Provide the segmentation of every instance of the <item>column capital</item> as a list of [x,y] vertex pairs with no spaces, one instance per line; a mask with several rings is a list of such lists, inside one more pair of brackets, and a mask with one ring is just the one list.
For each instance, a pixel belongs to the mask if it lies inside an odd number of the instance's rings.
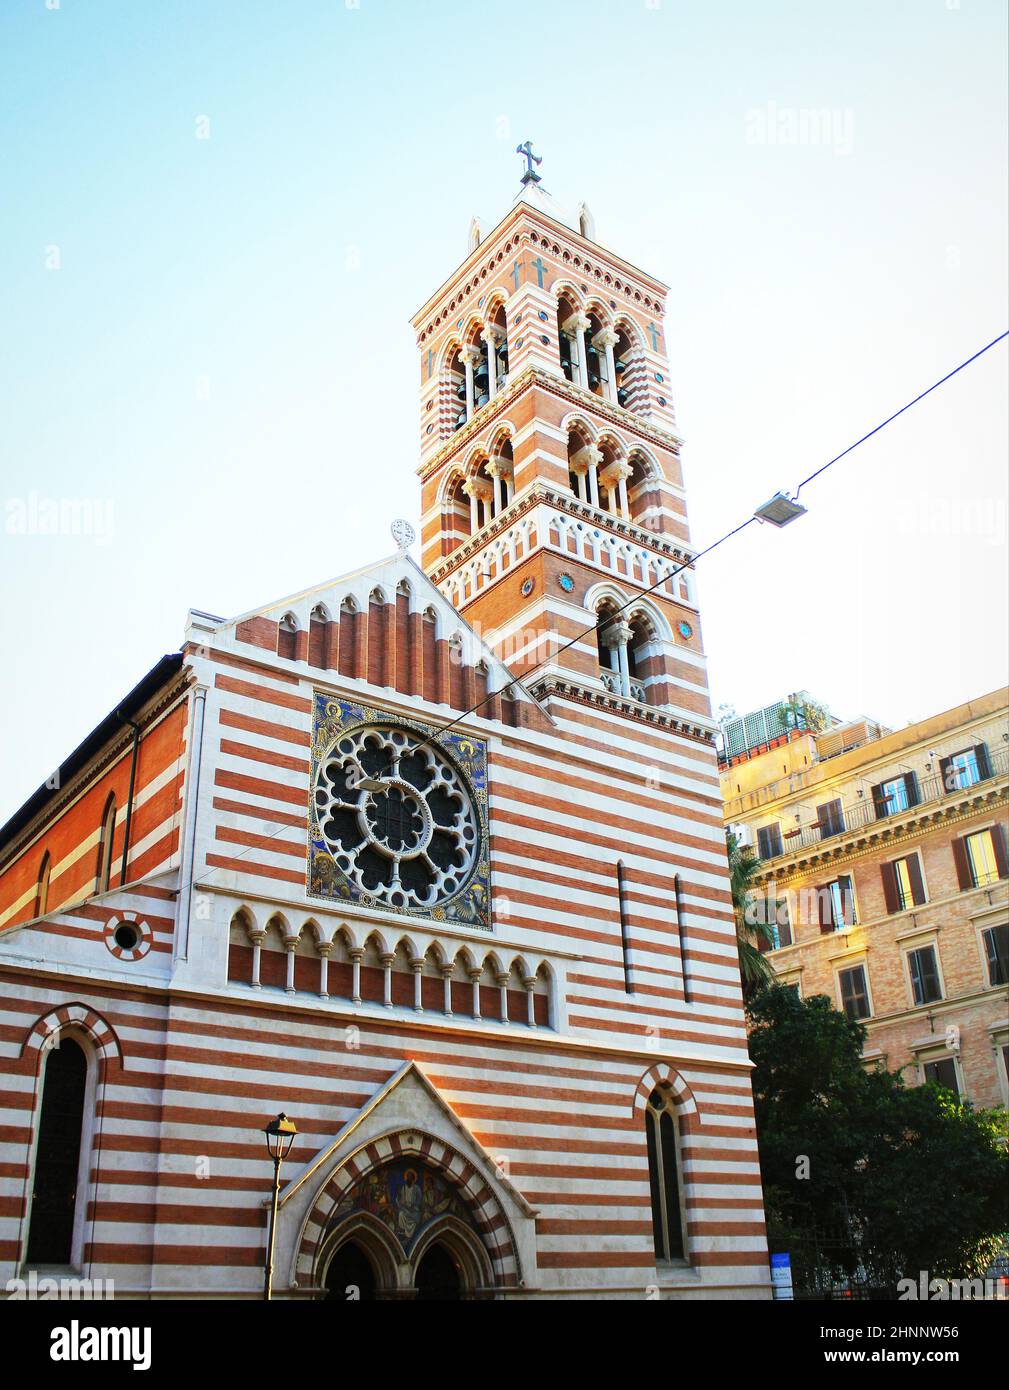
[[285,949],[290,952],[295,950],[300,940],[300,933],[291,933],[283,936],[283,942]]
[[610,463],[599,474],[600,480],[606,487],[610,488],[616,485],[620,480],[630,477],[633,471],[632,467],[626,460],[618,459]]
[[409,962],[412,971],[416,974],[420,973],[424,964],[424,957],[413,957]]
[[470,344],[463,347],[460,351],[460,357],[464,365],[474,367],[478,365],[482,360],[483,355],[480,348],[474,344]]
[[327,958],[331,955],[334,943],[331,941],[321,941],[317,943],[317,952],[320,957]]
[[488,474],[494,478],[505,478],[513,475],[513,462],[502,456],[496,456],[488,460],[486,467]]
[[562,330],[570,336],[574,336],[587,330],[590,326],[590,319],[588,315],[581,311],[577,311],[568,317],[562,325]]
[[255,946],[261,946],[265,940],[267,935],[266,930],[262,928],[254,928],[247,931],[247,935],[251,943]]
[[602,450],[593,444],[588,444],[574,454],[570,460],[573,470],[577,473],[587,472],[589,468],[596,467],[603,458]]
[[607,647],[618,647],[626,645],[633,635],[633,631],[629,623],[618,619],[607,624],[600,632],[601,639]]
[[593,345],[598,349],[606,350],[604,349],[615,347],[619,340],[619,336],[613,329],[607,328],[603,328],[596,333],[592,339]]
[[395,960],[395,952],[385,952],[380,955],[379,959],[383,968],[390,968]]
[[497,348],[505,337],[504,331],[499,327],[495,325],[488,324],[482,328],[481,335],[483,341]]

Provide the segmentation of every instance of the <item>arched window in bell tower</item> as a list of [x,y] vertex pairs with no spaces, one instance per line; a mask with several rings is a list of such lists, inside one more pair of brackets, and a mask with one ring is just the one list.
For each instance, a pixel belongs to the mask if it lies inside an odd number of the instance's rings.
[[616,328],[617,340],[613,348],[616,403],[627,409],[636,410],[639,380],[642,369],[642,360],[638,343],[626,324],[618,324]]
[[466,374],[462,356],[462,349],[460,345],[451,352],[448,363],[448,374],[451,397],[454,409],[453,430],[457,430],[467,423],[468,418],[467,403]]
[[581,366],[585,345],[582,323],[579,317],[580,311],[572,296],[566,292],[562,292],[558,299],[557,322],[561,368],[567,380],[576,385],[583,385]]
[[503,302],[499,302],[490,309],[483,335],[485,355],[488,369],[488,388],[491,399],[507,384],[508,362],[508,342],[506,310]]
[[569,486],[573,494],[581,500],[597,507],[600,505],[597,467],[600,455],[589,439],[587,429],[576,425],[569,430],[567,445]]
[[605,348],[596,341],[607,328],[598,313],[590,310],[588,314],[588,324],[584,336],[586,347],[587,389],[594,394],[604,399],[608,399],[610,395],[608,381],[608,360]]

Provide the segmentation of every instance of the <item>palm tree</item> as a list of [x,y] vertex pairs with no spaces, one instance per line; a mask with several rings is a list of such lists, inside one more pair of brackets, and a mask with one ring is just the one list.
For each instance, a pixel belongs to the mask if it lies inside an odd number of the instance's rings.
[[[760,948],[761,943],[772,949],[777,943],[766,913],[746,912],[755,894],[754,882],[759,866],[759,861],[751,846],[741,844],[735,832],[727,831],[727,844],[731,895],[736,924],[737,946],[744,998],[748,998],[762,986],[774,983],[774,970]],[[765,920],[754,920],[759,916]]]

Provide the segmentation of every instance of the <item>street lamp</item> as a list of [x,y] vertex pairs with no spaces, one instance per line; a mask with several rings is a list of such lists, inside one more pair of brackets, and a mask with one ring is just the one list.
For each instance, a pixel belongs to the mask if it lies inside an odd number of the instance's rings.
[[294,1123],[282,1112],[265,1127],[267,1146],[274,1165],[274,1175],[267,1252],[264,1270],[264,1284],[263,1299],[269,1301],[272,1296],[273,1264],[280,1185],[280,1167],[290,1150],[297,1132]]

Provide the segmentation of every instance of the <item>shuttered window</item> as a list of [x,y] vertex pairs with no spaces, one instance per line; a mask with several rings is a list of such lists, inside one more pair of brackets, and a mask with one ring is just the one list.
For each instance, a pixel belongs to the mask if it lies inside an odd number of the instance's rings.
[[767,859],[779,856],[782,852],[782,838],[780,824],[776,822],[772,825],[758,828],[757,833],[758,856],[762,859]]
[[860,1020],[869,1016],[871,1011],[869,1001],[865,966],[860,964],[839,972],[839,979],[843,1011],[849,1019]]
[[823,803],[817,807],[817,821],[821,839],[840,833],[844,830],[844,820],[842,806],[840,799],[836,799],[826,803]]
[[923,904],[926,900],[920,861],[917,853],[880,866],[886,907],[889,914]]
[[929,945],[908,952],[908,963],[914,1003],[917,1006],[941,1000],[942,994],[935,948]]
[[983,936],[989,980],[992,986],[1004,984],[1009,980],[1009,924],[1001,924],[984,930]]

